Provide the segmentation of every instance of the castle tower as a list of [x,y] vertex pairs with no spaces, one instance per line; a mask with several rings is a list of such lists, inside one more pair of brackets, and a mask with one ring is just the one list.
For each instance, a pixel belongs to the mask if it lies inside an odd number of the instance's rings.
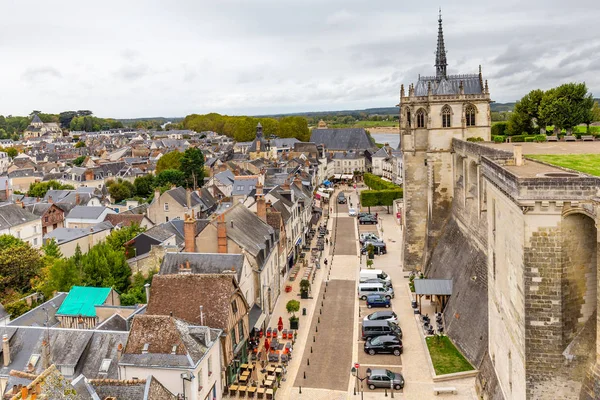
[[481,73],[475,74],[447,75],[448,68],[440,9],[438,20],[438,29],[435,65],[436,72],[434,76],[419,75],[417,83],[408,85],[408,95],[402,84],[400,92],[400,148],[403,153],[403,167],[404,203],[402,223],[404,230],[404,268],[408,270],[418,269],[423,271],[428,259],[428,250],[435,241],[449,214],[449,209],[453,195],[453,170],[464,167],[457,163],[452,153],[452,138],[465,140],[472,137],[479,137],[488,142],[491,136],[490,100],[489,89],[485,86]]

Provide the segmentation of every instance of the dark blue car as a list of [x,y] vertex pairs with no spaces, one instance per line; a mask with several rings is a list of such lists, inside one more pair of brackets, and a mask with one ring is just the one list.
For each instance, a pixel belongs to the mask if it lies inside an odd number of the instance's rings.
[[389,308],[391,305],[391,301],[383,295],[379,294],[375,294],[367,296],[366,304],[368,308],[377,307],[384,307]]

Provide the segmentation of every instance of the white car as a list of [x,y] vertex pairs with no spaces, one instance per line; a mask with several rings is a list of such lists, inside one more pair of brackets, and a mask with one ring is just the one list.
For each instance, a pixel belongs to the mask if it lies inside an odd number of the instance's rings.
[[349,216],[356,216],[357,214],[356,210],[354,208],[350,208],[348,212]]
[[385,310],[387,311],[378,311],[368,315],[364,317],[363,321],[385,320],[386,320],[393,323],[398,324],[398,321],[397,316],[394,311],[389,311]]

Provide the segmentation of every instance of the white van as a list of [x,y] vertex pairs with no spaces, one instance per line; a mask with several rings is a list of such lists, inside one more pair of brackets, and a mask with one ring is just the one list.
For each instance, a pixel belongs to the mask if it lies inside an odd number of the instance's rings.
[[393,288],[385,286],[380,283],[359,283],[358,288],[358,297],[363,300],[366,300],[368,295],[377,294],[381,294],[388,298],[394,298],[394,293]]
[[386,273],[379,269],[361,269],[360,272],[359,278],[359,282],[362,282],[368,279],[372,279],[377,278],[382,279],[387,281],[391,281],[391,279]]

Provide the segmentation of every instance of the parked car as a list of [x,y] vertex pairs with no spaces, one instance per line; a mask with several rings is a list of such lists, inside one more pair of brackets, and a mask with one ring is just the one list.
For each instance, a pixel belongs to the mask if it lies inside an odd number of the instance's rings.
[[391,305],[391,299],[387,298],[385,295],[381,294],[374,294],[372,295],[368,295],[366,300],[366,304],[368,308],[377,307],[384,307],[389,308]]
[[[382,241],[376,234],[372,233],[368,232],[370,233],[361,233],[359,237],[359,240],[362,245],[365,241],[371,241],[382,242]],[[359,216],[360,218],[360,214],[359,212]]]
[[373,369],[371,372],[371,376],[367,378],[367,384],[369,389],[373,390],[377,388],[391,388],[393,384],[394,390],[401,390],[404,386],[404,379],[402,374],[393,372],[389,370],[385,369]]
[[397,316],[395,312],[387,310],[382,310],[384,311],[380,311],[374,312],[364,317],[363,321],[368,321],[383,320],[395,323],[397,324],[398,320],[397,321]]
[[364,283],[362,282],[358,284],[358,289],[357,294],[360,299],[366,300],[369,295],[374,294],[381,294],[388,298],[394,298],[394,290],[390,287],[385,284],[377,283]]
[[354,208],[350,208],[348,212],[349,216],[356,216],[356,210]]
[[372,337],[367,339],[364,345],[364,352],[370,355],[374,355],[380,353],[390,353],[396,356],[400,356],[403,350],[403,345],[401,340],[397,336],[391,335],[384,335],[380,336]]
[[368,244],[372,244],[374,248],[374,253],[377,255],[386,254],[387,252],[387,248],[385,243],[381,242],[365,242],[362,247],[361,250],[361,254],[367,254],[368,252]]
[[361,337],[364,341],[369,338],[386,335],[392,335],[402,339],[403,334],[401,328],[395,323],[389,321],[383,320],[372,320],[367,321],[362,321],[361,333]]
[[365,212],[360,212],[359,214],[358,212],[358,217],[371,216],[375,217],[374,214],[369,213]]
[[393,288],[391,280],[387,280],[379,278],[370,278],[372,279],[367,279],[360,282],[361,283],[376,283],[384,285],[386,287]]
[[338,204],[346,204],[347,202],[347,200],[344,194],[345,193],[339,193],[337,197],[337,200]]
[[377,218],[373,216],[362,216],[364,217],[359,217],[359,223],[362,224],[377,224]]

